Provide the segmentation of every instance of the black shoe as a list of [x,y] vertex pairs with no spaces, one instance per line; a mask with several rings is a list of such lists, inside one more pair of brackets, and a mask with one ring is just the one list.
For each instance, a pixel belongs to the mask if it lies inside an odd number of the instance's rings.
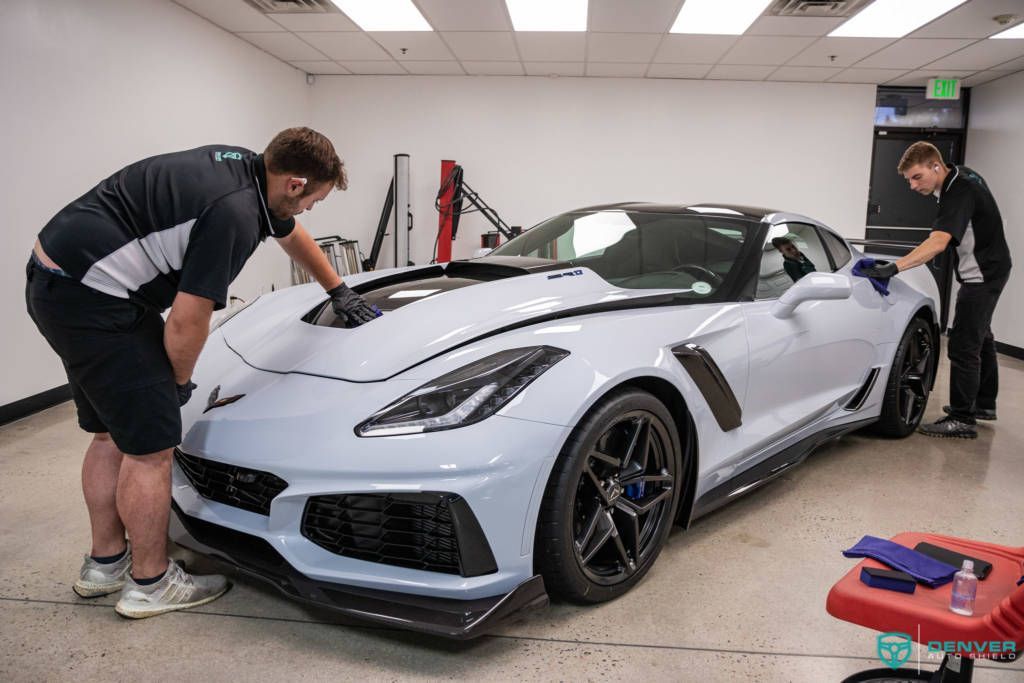
[[[997,421],[997,415],[995,409],[976,409],[975,413],[975,417],[977,420],[992,421]],[[948,415],[952,415],[952,410],[951,406],[947,405],[943,407],[943,411]]]
[[961,421],[953,417],[947,416],[931,424],[924,425],[918,428],[918,432],[931,437],[946,438],[953,438],[976,439],[978,435],[975,425]]

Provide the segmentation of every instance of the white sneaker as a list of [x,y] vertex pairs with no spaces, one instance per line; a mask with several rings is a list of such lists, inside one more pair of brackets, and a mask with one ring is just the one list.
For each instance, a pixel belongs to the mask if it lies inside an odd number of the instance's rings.
[[82,598],[91,598],[107,595],[121,590],[125,584],[131,565],[131,555],[129,546],[121,559],[113,563],[104,564],[96,561],[87,553],[84,557],[84,561],[80,570],[80,577],[73,586],[74,592]]
[[120,598],[115,607],[117,613],[125,617],[138,619],[206,604],[223,595],[232,586],[223,575],[194,576],[188,573],[173,560],[169,558],[167,571],[161,580],[151,585],[140,586],[128,575]]

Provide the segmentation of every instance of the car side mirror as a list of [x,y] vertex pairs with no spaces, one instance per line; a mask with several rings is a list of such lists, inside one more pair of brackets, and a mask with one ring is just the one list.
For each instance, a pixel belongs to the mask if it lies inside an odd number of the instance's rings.
[[492,250],[492,248],[480,248],[475,250],[473,254],[472,258],[478,258],[483,257],[489,254]]
[[808,301],[837,300],[847,299],[851,296],[852,288],[849,276],[836,273],[813,272],[806,275],[798,281],[783,294],[772,307],[771,312],[775,317],[782,319],[791,317],[800,304]]

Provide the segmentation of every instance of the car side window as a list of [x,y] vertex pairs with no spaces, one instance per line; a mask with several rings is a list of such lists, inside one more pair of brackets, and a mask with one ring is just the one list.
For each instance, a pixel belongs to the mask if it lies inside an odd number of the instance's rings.
[[828,272],[832,271],[830,259],[814,225],[799,223],[788,223],[771,227],[762,249],[756,294],[757,299],[777,299],[797,281],[810,272]]
[[836,269],[841,268],[851,260],[851,254],[849,248],[843,240],[829,230],[819,229],[821,235],[826,247],[831,255]]

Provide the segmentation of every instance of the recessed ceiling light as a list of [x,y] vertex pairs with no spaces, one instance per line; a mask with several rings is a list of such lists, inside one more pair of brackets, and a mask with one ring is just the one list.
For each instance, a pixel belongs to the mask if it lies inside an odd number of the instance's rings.
[[995,39],[1024,39],[1024,22],[1011,28],[989,37]]
[[586,31],[587,21],[588,0],[505,0],[513,26],[515,31]]
[[695,34],[742,35],[756,19],[760,16],[771,0],[731,0],[727,3],[720,0],[686,0],[669,32],[674,33]]
[[364,31],[433,31],[430,26],[411,0],[330,0]]
[[831,37],[896,38],[902,37],[962,4],[966,0],[876,0],[827,35]]

